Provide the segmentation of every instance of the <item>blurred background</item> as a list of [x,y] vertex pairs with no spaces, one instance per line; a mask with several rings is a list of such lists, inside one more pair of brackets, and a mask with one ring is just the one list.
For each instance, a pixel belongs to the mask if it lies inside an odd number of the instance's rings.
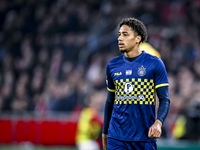
[[[171,104],[169,112],[164,124],[162,137],[158,141],[158,149],[200,149],[200,30],[200,0],[145,0],[141,1],[137,0],[102,0],[0,0],[0,119],[0,147],[7,150],[20,148],[24,150],[41,149],[77,149],[77,142],[81,141],[81,134],[87,138],[95,139],[101,148],[101,130],[103,119],[103,114],[104,106],[107,94],[105,80],[107,63],[113,58],[120,55],[117,42],[118,30],[118,25],[123,18],[134,17],[144,22],[148,31],[148,43],[160,53],[162,59],[165,63],[170,84],[170,90]],[[79,123],[82,117],[88,116],[82,123],[84,127],[83,132]]]

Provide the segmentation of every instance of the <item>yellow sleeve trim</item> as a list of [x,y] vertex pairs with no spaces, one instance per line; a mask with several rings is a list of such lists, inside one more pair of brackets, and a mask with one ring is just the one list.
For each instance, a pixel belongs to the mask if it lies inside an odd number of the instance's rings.
[[166,86],[170,86],[169,85],[168,83],[164,83],[162,84],[156,85],[155,88],[156,89],[160,87]]
[[115,92],[115,89],[109,89],[107,86],[107,90],[111,92]]

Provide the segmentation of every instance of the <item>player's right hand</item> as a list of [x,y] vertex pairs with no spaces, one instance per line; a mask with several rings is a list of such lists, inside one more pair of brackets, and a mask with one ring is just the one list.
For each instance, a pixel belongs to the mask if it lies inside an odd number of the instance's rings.
[[154,123],[150,128],[148,133],[148,137],[151,138],[159,138],[161,136],[162,130],[161,132],[162,122],[161,121],[157,119]]
[[107,134],[102,133],[102,138],[103,146],[103,150],[107,150]]

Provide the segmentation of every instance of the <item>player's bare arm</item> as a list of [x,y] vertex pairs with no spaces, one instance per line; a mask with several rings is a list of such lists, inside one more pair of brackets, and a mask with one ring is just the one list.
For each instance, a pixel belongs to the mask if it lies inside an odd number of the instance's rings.
[[107,150],[107,134],[102,133],[102,138],[103,146],[103,150]]

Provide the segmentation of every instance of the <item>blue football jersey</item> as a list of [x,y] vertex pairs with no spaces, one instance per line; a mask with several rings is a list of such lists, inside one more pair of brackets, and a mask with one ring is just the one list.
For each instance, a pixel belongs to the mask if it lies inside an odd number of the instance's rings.
[[161,59],[155,56],[142,52],[141,56],[140,54],[133,62],[127,60],[124,55],[115,58],[108,63],[107,68],[107,89],[112,92],[115,92],[115,102],[114,102],[112,115],[109,126],[108,132],[108,136],[117,139],[127,141],[140,141],[155,142],[155,139],[148,138],[148,133],[149,129],[154,122],[156,118],[155,109],[155,89],[159,87],[165,86],[169,86],[166,69],[164,64]]

